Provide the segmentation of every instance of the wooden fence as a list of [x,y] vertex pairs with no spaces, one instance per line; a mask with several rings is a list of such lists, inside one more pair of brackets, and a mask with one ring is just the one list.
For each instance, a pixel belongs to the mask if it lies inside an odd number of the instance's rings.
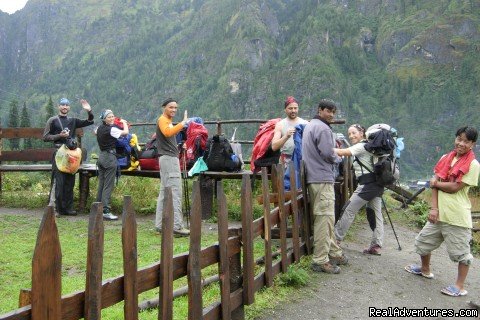
[[[242,227],[237,229],[228,227],[228,216],[226,199],[221,182],[217,182],[218,243],[201,249],[201,205],[200,186],[197,180],[193,183],[190,244],[189,252],[173,256],[173,206],[171,189],[167,188],[162,227],[160,261],[142,269],[137,269],[137,232],[135,214],[130,197],[125,195],[122,220],[123,275],[102,282],[102,272],[104,233],[101,203],[93,203],[89,217],[86,280],[85,290],[61,296],[61,279],[62,257],[53,208],[47,206],[39,230],[32,263],[32,291],[21,299],[29,304],[0,316],[0,320],[51,319],[101,319],[101,310],[124,300],[124,319],[138,319],[138,294],[159,287],[158,319],[173,319],[173,281],[183,277],[188,278],[188,319],[244,319],[244,306],[255,302],[255,293],[262,288],[272,286],[274,276],[285,271],[291,263],[298,261],[300,257],[311,252],[311,221],[305,187],[297,191],[293,165],[290,169],[291,200],[285,201],[283,183],[284,170],[282,165],[273,166],[270,181],[265,167],[261,173],[262,183],[263,217],[253,221],[253,199],[249,174],[242,177],[241,198]],[[207,306],[203,306],[202,291],[202,269],[218,264],[218,275],[221,299]],[[256,266],[253,249],[254,238],[263,237],[265,252],[263,258],[265,267],[259,274],[254,272]],[[275,225],[279,228],[280,242],[280,260],[274,261],[272,251],[272,229]],[[291,231],[292,243],[287,247],[287,224]],[[271,209],[271,200],[276,204]]]

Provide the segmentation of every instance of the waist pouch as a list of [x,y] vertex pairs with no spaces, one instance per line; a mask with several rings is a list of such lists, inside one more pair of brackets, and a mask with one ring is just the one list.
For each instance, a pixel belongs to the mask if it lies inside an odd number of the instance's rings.
[[363,185],[371,183],[376,182],[376,177],[374,173],[366,173],[368,174],[364,174],[358,177],[357,182],[358,180],[358,184]]

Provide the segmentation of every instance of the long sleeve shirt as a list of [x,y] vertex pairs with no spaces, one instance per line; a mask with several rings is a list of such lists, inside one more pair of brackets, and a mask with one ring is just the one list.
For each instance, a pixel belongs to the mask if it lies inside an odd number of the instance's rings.
[[183,129],[183,124],[179,123],[173,127],[172,120],[168,118],[162,114],[157,120],[156,137],[158,156],[167,155],[174,157],[178,157],[179,152],[178,150],[176,138],[175,136]]

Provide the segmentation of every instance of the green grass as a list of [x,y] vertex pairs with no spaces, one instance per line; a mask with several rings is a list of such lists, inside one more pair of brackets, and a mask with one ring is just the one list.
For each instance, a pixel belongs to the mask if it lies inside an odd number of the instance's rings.
[[[19,289],[31,287],[31,263],[38,230],[42,217],[25,214],[2,214],[0,218],[0,232],[3,236],[0,241],[0,314],[17,309]],[[76,218],[57,218],[57,225],[60,239],[62,254],[62,295],[84,290],[85,286],[86,259],[88,235],[88,217],[82,215]],[[270,302],[274,299],[278,303],[290,299],[295,293],[297,288],[306,284],[309,278],[307,262],[296,266],[291,266],[285,275],[277,276],[274,287],[262,290],[256,294],[255,304],[246,308],[247,319],[253,319],[264,312],[266,308],[272,309],[276,306]],[[121,228],[121,222],[105,222],[103,274],[104,280],[122,275]],[[153,232],[153,217],[139,217],[137,221],[138,237],[138,264],[139,268],[150,265],[160,260],[161,238]],[[186,319],[188,312],[188,297],[180,297],[174,301],[174,319]],[[215,283],[205,287],[203,298],[204,307],[220,299],[219,285]],[[116,319],[123,318],[123,303],[121,302],[102,311],[102,319]],[[176,238],[174,244],[174,254],[187,252],[189,247],[189,238]],[[264,251],[264,241],[259,237],[254,243],[255,259],[262,256]],[[202,248],[217,241],[217,233],[202,235]],[[158,287],[140,295],[139,301],[158,297]],[[140,319],[157,319],[157,309],[140,312]],[[205,278],[218,273],[217,265],[213,265],[202,270],[202,277]],[[174,288],[180,288],[188,283],[185,277],[174,281]],[[255,270],[256,274],[263,272],[263,267],[257,266]]]

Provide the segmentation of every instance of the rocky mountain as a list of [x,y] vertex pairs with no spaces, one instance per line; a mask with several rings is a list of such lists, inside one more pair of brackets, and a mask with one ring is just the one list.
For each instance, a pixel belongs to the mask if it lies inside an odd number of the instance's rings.
[[[67,96],[73,100],[84,96],[98,109],[107,107],[131,121],[152,121],[159,115],[159,103],[167,97],[176,97],[190,113],[207,119],[264,118],[283,116],[283,99],[288,95],[295,95],[301,103],[301,115],[308,118],[314,114],[319,98],[331,98],[340,105],[339,116],[346,119],[348,124],[359,122],[367,126],[377,122],[391,123],[405,137],[406,149],[402,156],[406,176],[426,175],[440,155],[451,148],[456,127],[466,124],[478,125],[480,121],[478,88],[480,80],[480,2],[453,0],[202,0],[29,0],[25,8],[11,15],[0,12],[0,108],[1,124],[6,125],[10,101],[14,99],[26,103],[33,116],[43,114],[49,97]],[[33,118],[42,127],[44,117]],[[334,129],[345,133],[346,125]],[[250,137],[252,132],[239,132]]]

